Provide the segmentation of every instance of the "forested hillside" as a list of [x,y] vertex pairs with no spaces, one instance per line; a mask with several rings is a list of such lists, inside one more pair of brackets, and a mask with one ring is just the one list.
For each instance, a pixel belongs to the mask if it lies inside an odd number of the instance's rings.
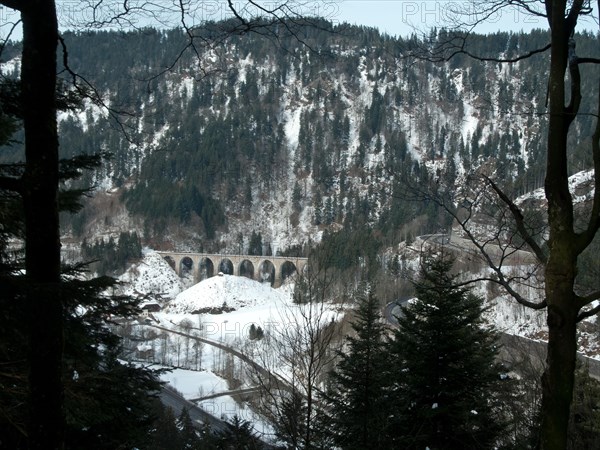
[[[430,49],[449,38],[446,31],[432,32],[428,39],[393,39],[368,28],[336,27],[323,21],[322,28],[306,27],[301,36],[281,36],[278,41],[250,34],[230,38],[226,43],[182,51],[188,42],[183,31],[96,32],[64,35],[70,69],[102,94],[105,106],[87,103],[81,111],[60,113],[61,150],[64,157],[81,153],[110,152],[113,157],[84,182],[97,185],[97,197],[74,219],[65,219],[64,234],[91,241],[116,226],[138,231],[146,244],[190,250],[247,251],[252,232],[261,233],[264,245],[270,244],[275,252],[322,239],[323,233],[344,229],[349,233],[369,229],[390,242],[448,227],[448,220],[432,204],[407,200],[404,179],[417,184],[429,179],[458,186],[467,173],[485,164],[517,194],[543,186],[547,79],[544,53],[511,65],[479,61],[460,55],[443,64],[408,57],[409,52],[422,47]],[[469,52],[491,58],[510,58],[545,45],[548,39],[543,31],[526,34],[499,33],[487,36],[472,36],[467,43]],[[19,48],[5,50],[2,72],[8,76],[17,74]],[[591,56],[599,53],[595,35],[578,37],[578,52]],[[591,161],[573,144],[571,173],[590,167]],[[591,117],[582,113],[575,124],[580,136],[590,136]],[[19,145],[3,150],[2,157],[14,159]],[[593,111],[584,95],[581,112]],[[582,92],[597,89],[597,85],[583,86]],[[582,76],[583,83],[592,83],[593,77]]]

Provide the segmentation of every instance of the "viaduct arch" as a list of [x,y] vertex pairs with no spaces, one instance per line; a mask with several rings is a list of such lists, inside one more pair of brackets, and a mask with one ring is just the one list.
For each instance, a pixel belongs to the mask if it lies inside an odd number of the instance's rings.
[[190,272],[193,276],[194,282],[198,282],[216,275],[220,272],[231,275],[242,276],[262,282],[270,281],[272,286],[279,287],[284,280],[295,273],[302,273],[307,266],[308,258],[294,257],[264,256],[236,255],[159,251],[158,253],[167,261],[180,277]]

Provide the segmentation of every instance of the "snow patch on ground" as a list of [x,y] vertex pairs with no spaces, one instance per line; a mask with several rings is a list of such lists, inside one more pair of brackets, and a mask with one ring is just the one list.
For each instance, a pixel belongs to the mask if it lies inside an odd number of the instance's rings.
[[181,393],[183,397],[189,400],[198,398],[214,394],[225,392],[229,390],[227,381],[211,372],[207,371],[199,371],[180,369],[172,369],[171,371],[163,373],[160,378]]
[[[204,397],[229,391],[228,381],[209,371],[199,371],[180,369],[174,369],[162,374],[160,378],[181,393],[186,400],[195,400]],[[261,436],[269,436],[273,434],[273,429],[267,424],[263,418],[256,413],[245,403],[239,402],[229,395],[225,395],[214,398],[195,402],[202,409],[215,417],[225,420],[230,420],[235,416],[250,422],[257,433]]]
[[8,61],[0,63],[0,73],[5,75],[9,75],[13,74],[18,75],[21,69],[21,56],[12,59]]
[[249,278],[220,274],[220,275],[204,280],[179,294],[168,306],[167,311],[173,313],[190,313],[206,308],[218,308],[225,304],[229,307],[236,309],[261,305],[268,303],[285,303],[287,296],[279,291],[274,289],[267,283],[260,283]]

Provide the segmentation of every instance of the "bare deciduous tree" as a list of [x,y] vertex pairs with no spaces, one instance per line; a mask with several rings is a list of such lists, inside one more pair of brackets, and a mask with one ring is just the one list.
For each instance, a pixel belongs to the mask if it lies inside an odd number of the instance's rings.
[[264,378],[260,372],[251,375],[263,389],[262,408],[274,425],[281,438],[294,448],[313,448],[318,439],[317,433],[319,409],[318,394],[335,358],[335,344],[340,336],[339,329],[335,320],[335,313],[325,301],[332,280],[322,272],[318,274],[308,271],[297,283],[294,295],[295,305],[286,306],[279,311],[279,319],[267,328],[265,338],[255,343],[261,347],[261,364],[278,377]]
[[[565,449],[567,444],[569,414],[573,393],[577,341],[576,332],[578,322],[600,311],[600,307],[589,308],[590,304],[600,298],[600,286],[582,292],[575,283],[581,254],[589,247],[600,227],[600,179],[597,175],[600,171],[600,92],[581,92],[581,65],[586,64],[600,64],[600,59],[587,55],[577,55],[575,30],[579,19],[592,13],[591,2],[583,0],[546,0],[542,2],[523,0],[511,1],[499,0],[491,2],[475,2],[476,16],[455,16],[464,31],[447,34],[448,38],[430,47],[419,48],[416,52],[419,56],[435,61],[446,61],[461,53],[479,60],[503,63],[514,63],[538,53],[550,51],[546,112],[549,121],[546,133],[547,150],[546,173],[544,186],[547,203],[548,235],[544,246],[539,244],[532,232],[521,209],[493,176],[483,175],[484,190],[480,191],[480,195],[493,193],[496,198],[495,204],[503,204],[502,217],[495,216],[504,225],[509,218],[522,243],[516,246],[508,235],[510,245],[505,245],[507,236],[502,232],[494,233],[491,241],[476,235],[470,225],[471,212],[481,198],[471,198],[466,206],[467,218],[460,216],[454,206],[450,208],[469,239],[496,275],[497,280],[516,301],[528,307],[547,310],[548,338],[546,368],[542,377],[541,433],[540,449]],[[549,42],[544,46],[510,58],[480,55],[468,50],[474,27],[485,21],[498,11],[507,7],[516,7],[529,14],[545,18],[549,26]],[[581,113],[595,117],[596,125],[590,140],[585,143],[585,136],[575,136],[577,141],[589,146],[595,170],[594,188],[596,193],[583,227],[577,228],[573,196],[569,190],[569,134],[576,132],[573,122]],[[523,244],[534,254],[542,269],[544,284],[543,296],[536,302],[522,296],[513,286],[516,280],[506,276],[502,268],[506,256],[521,248]],[[598,107],[596,111],[580,111],[582,95],[595,95]],[[503,250],[501,255],[492,255],[490,243]],[[440,197],[435,200],[444,205],[452,204]]]

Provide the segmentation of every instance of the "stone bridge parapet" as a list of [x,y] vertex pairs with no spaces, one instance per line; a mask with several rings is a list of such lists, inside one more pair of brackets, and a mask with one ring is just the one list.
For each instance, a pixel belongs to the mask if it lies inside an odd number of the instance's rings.
[[270,282],[272,286],[279,287],[285,279],[296,273],[303,273],[308,263],[308,258],[296,257],[236,255],[184,252],[157,251],[169,263],[180,277],[187,275],[193,277],[194,282],[198,282],[216,275],[220,272],[231,275],[244,276],[262,282]]

